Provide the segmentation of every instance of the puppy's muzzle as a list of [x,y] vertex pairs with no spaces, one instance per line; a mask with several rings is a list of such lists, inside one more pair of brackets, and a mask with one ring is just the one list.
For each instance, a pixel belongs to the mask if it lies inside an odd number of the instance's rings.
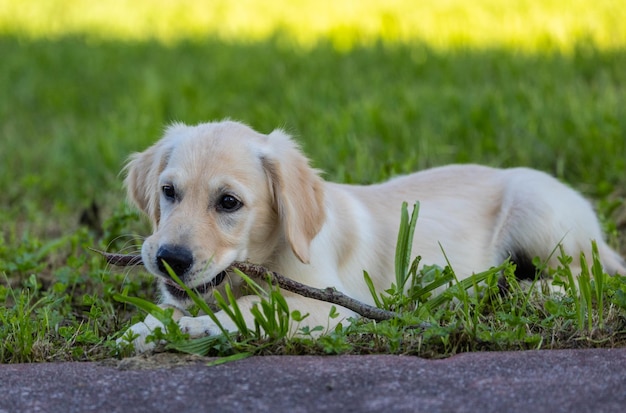
[[[187,248],[176,245],[163,245],[157,251],[156,258],[158,270],[164,278],[164,284],[170,294],[177,299],[184,300],[189,298],[188,293],[172,279],[168,270],[167,265],[180,278],[183,283],[187,284],[187,275],[194,263],[194,258],[192,252]],[[215,276],[211,281],[195,286],[188,286],[201,294],[205,294],[223,282],[227,274],[225,270]]]

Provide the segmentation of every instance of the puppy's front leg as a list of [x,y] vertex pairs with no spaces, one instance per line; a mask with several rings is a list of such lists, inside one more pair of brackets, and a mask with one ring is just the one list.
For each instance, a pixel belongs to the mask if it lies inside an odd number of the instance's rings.
[[[188,316],[182,317],[178,322],[182,332],[190,335],[190,338],[194,338],[206,336],[212,336],[222,334],[222,330],[217,325],[208,315],[194,317]],[[238,330],[233,321],[229,318],[225,312],[221,311],[215,314],[223,328],[228,332],[237,332]]]
[[[184,316],[177,321],[182,332],[189,334],[190,338],[195,338],[210,335],[217,335],[222,334],[222,330],[217,325],[208,315],[196,316],[198,317]],[[238,299],[237,303],[241,311],[248,328],[253,328],[254,324],[254,318],[250,312],[250,310],[254,304],[259,302],[259,298],[255,296],[243,296]],[[215,316],[223,328],[228,332],[238,332],[238,327],[225,311],[217,311]]]
[[[307,298],[283,291],[283,295],[291,311],[298,310],[303,314],[309,314],[301,324],[292,320],[290,327],[290,335],[298,334],[298,329],[304,326],[312,328],[322,326],[325,332],[331,330],[339,323],[351,317],[355,317],[355,313],[343,307],[336,306],[337,317],[333,319],[328,318],[333,304]],[[208,315],[194,317],[182,316],[178,322],[182,332],[189,334],[191,338],[209,335],[220,335],[222,331]],[[256,296],[244,296],[239,298],[237,302],[248,329],[254,329],[254,318],[250,310],[260,299]],[[223,328],[229,332],[238,332],[237,326],[224,311],[218,311],[215,315]]]

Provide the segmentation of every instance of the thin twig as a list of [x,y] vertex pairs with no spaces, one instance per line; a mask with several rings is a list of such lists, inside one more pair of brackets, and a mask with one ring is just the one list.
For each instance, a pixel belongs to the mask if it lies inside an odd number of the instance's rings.
[[[341,306],[349,309],[364,317],[378,321],[386,320],[398,317],[398,313],[382,309],[363,303],[344,294],[334,288],[330,287],[324,289],[320,289],[308,286],[295,281],[259,265],[241,262],[235,262],[231,266],[252,277],[261,278],[269,277],[269,281],[283,289],[305,297],[327,302]],[[144,264],[140,255],[132,255],[109,253],[100,250],[92,249],[94,251],[104,256],[108,264],[119,266],[134,266]]]

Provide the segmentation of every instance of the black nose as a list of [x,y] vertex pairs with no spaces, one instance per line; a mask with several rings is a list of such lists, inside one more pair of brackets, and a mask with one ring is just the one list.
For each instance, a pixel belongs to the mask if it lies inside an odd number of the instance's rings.
[[190,250],[180,246],[165,245],[158,248],[156,257],[157,265],[162,274],[167,275],[169,274],[167,269],[163,262],[164,260],[168,264],[175,273],[175,274],[181,278],[193,264],[193,256]]

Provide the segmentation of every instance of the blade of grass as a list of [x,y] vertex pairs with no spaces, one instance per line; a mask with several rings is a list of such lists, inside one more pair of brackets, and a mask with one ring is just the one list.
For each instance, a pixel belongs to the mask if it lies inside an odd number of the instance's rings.
[[395,253],[395,266],[396,288],[399,295],[403,292],[405,284],[408,279],[414,233],[419,213],[419,202],[415,203],[409,220],[408,207],[407,202],[403,202],[401,212],[401,217]]
[[249,352],[241,352],[229,356],[223,357],[221,357],[208,363],[205,365],[210,367],[219,365],[247,358],[253,355],[253,353]]
[[595,293],[597,308],[599,328],[604,329],[604,299],[605,279],[606,275],[603,268],[600,257],[597,243],[594,239],[592,242],[592,266],[591,271],[595,286]]
[[591,278],[588,265],[584,253],[580,253],[580,257],[581,273],[578,277],[578,283],[580,294],[579,296],[581,313],[579,316],[580,327],[583,327],[585,315],[587,319],[587,325],[588,331],[591,331],[593,327],[592,322],[592,311]]
[[381,308],[383,308],[383,305],[377,293],[372,280],[367,271],[363,271],[363,274],[365,282],[372,297],[375,303],[376,307]]

